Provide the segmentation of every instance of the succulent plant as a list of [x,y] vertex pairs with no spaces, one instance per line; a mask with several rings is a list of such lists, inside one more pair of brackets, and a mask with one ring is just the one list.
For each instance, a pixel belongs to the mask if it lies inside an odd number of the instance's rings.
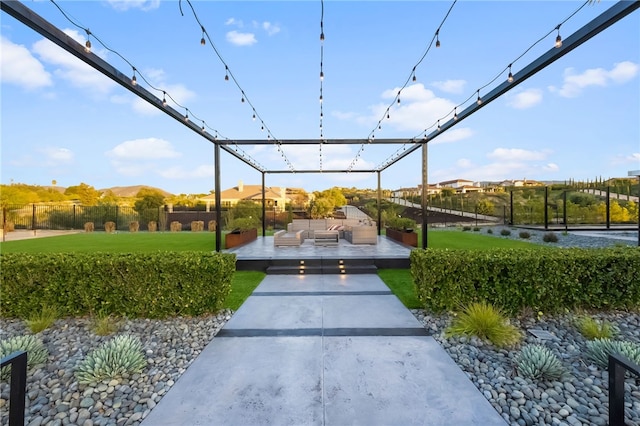
[[146,364],[140,341],[135,337],[124,335],[119,335],[104,343],[94,351],[88,354],[86,358],[79,364],[76,370],[76,376],[79,382],[83,384],[120,377],[124,374],[131,374],[140,372]]
[[531,344],[523,347],[514,360],[516,364],[519,374],[523,377],[533,379],[556,380],[561,378],[566,372],[561,362],[553,352],[545,346],[537,344]]
[[[47,359],[49,354],[47,348],[45,347],[40,339],[33,335],[26,335],[22,336],[17,336],[4,340],[0,341],[0,358],[3,358],[17,351],[27,351],[27,365],[31,367],[39,364],[43,364]],[[3,378],[8,377],[11,366],[6,366],[1,370],[0,374]]]
[[584,317],[580,317],[576,320],[576,324],[580,332],[586,339],[590,340],[606,338],[611,338],[619,332],[617,326],[608,321],[602,321],[586,316]]
[[586,343],[586,353],[588,358],[605,370],[608,366],[608,358],[610,354],[618,354],[624,356],[633,362],[640,363],[640,344],[628,341],[618,341],[605,338],[592,340]]

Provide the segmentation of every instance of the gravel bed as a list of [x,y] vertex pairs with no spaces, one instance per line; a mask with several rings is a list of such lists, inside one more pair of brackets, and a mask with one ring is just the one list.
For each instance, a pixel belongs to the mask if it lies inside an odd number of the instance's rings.
[[[28,372],[25,425],[31,426],[46,425],[79,425],[86,426],[109,425],[138,425],[149,413],[180,376],[232,315],[232,311],[225,311],[215,316],[192,318],[175,318],[167,320],[126,320],[120,325],[119,333],[135,336],[140,339],[147,358],[147,365],[141,374],[85,385],[78,384],[73,372],[76,365],[89,352],[114,336],[99,337],[93,333],[89,319],[67,319],[57,320],[54,326],[38,334],[49,351],[49,358],[46,364]],[[0,339],[29,333],[23,321],[1,319],[0,324]],[[4,380],[0,385],[0,418],[2,426],[8,424],[9,385]]]
[[[512,319],[511,323],[521,328],[526,337],[521,344],[542,344],[550,348],[559,358],[569,374],[559,382],[536,381],[519,377],[515,368],[514,358],[520,349],[500,349],[475,337],[444,337],[444,331],[451,322],[451,317],[447,315],[433,315],[421,310],[411,310],[415,316],[441,345],[507,422],[512,425],[608,425],[608,373],[593,365],[584,354],[586,340],[574,326],[570,315],[551,318],[535,318]],[[640,343],[640,313],[611,312],[591,315],[595,318],[609,321],[618,327],[619,333],[615,338]],[[625,382],[626,421],[628,426],[640,426],[640,378],[628,378]],[[525,331],[531,328],[544,330],[556,337],[552,340],[540,340]]]
[[[637,246],[638,231],[572,231],[567,232],[561,231],[552,231],[536,230],[503,226],[482,226],[479,231],[466,231],[499,238],[504,238],[555,247],[603,248],[607,247],[626,246]],[[543,242],[543,236],[548,233],[553,233],[558,237],[558,242]],[[522,232],[527,232],[531,236],[527,239],[522,238],[518,235]],[[512,233],[507,236],[500,235],[502,230],[508,230]],[[455,229],[449,229],[444,232],[448,232]],[[492,233],[487,233],[490,228]],[[597,234],[603,236],[593,236]]]

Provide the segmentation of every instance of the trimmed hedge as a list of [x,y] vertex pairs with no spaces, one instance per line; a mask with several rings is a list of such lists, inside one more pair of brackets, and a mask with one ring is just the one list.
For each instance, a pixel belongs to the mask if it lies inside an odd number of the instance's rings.
[[161,318],[176,316],[195,316],[219,310],[231,290],[231,282],[235,269],[235,254],[191,252],[159,252],[153,253],[115,254],[105,253],[14,254],[6,253],[0,255],[2,272],[0,280],[0,316],[26,318],[46,305],[55,305],[62,316],[81,316],[93,313],[111,314],[130,317]]
[[428,249],[411,251],[411,271],[418,298],[426,309],[437,312],[447,310],[457,310],[475,301],[484,301],[500,307],[508,314],[516,314],[526,307],[547,313],[555,313],[574,308],[591,309],[623,309],[640,307],[640,248],[581,249],[572,248],[547,250],[519,249],[496,249],[484,251]]

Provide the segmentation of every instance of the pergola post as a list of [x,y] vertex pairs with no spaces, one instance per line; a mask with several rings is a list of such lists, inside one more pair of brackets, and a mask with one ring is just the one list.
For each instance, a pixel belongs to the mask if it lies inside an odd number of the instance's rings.
[[381,234],[381,225],[382,227],[381,220],[382,216],[381,211],[381,173],[379,170],[377,173],[377,223],[378,221],[377,230],[378,236],[382,235]]
[[428,172],[427,174],[428,166],[428,145],[425,141],[422,145],[422,192],[421,196],[422,220],[422,248],[424,249],[428,247],[428,223],[427,216],[428,212],[427,208],[428,198]]
[[216,219],[216,251],[219,252],[221,251],[221,243],[222,239],[221,224],[221,196],[220,173],[220,148],[219,144],[214,144],[214,156],[215,172],[214,177],[215,197]]
[[265,183],[265,172],[261,172],[262,178],[262,184],[261,182],[262,188],[262,236],[265,237],[266,235],[266,207],[265,202],[266,204]]

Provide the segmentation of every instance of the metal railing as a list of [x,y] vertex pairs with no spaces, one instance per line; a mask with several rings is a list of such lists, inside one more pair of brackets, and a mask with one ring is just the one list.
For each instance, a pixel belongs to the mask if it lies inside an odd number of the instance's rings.
[[625,426],[624,388],[626,371],[629,371],[640,377],[640,365],[634,363],[622,355],[616,354],[610,354],[608,363],[609,381],[609,426]]
[[24,420],[26,388],[27,364],[27,352],[23,351],[17,351],[0,360],[0,368],[10,365],[11,371],[10,385],[9,414],[9,426],[24,426]]

